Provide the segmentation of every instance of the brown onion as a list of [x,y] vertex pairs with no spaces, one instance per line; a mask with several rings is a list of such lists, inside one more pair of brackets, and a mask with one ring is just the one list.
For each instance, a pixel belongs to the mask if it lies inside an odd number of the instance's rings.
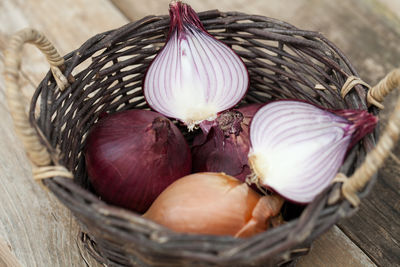
[[249,125],[252,118],[256,112],[263,104],[252,104],[237,109],[226,111],[219,115],[215,121],[202,125],[203,132],[195,137],[192,148],[192,158],[193,172],[222,172],[235,177],[244,182],[247,176],[251,173],[248,163],[248,155],[250,143],[249,138]]
[[189,148],[182,134],[174,124],[162,115],[155,112],[144,110],[130,110],[105,116],[99,120],[90,131],[87,141],[85,152],[85,159],[89,178],[95,190],[106,202],[139,212],[145,212],[151,204],[162,191],[175,180],[190,173],[191,167],[191,157]]
[[157,198],[149,209],[143,216],[169,228],[177,232],[216,235],[229,235],[237,237],[248,237],[266,230],[269,226],[269,218],[278,215],[284,199],[276,195],[268,196],[261,196],[245,184],[233,177],[222,173],[197,173],[182,178],[176,181],[172,184]]

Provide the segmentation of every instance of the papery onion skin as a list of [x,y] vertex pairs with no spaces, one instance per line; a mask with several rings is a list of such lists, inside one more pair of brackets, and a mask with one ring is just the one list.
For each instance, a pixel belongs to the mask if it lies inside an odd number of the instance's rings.
[[88,136],[85,151],[85,160],[89,178],[95,190],[103,200],[109,203],[141,213],[145,212],[158,195],[169,185],[177,179],[191,173],[191,156],[189,147],[180,131],[172,122],[158,113],[146,110],[129,110],[107,115],[99,120],[92,128]]
[[149,209],[143,216],[169,228],[177,232],[197,234],[220,235],[227,235],[239,237],[248,237],[266,230],[269,226],[268,220],[279,213],[284,200],[278,196],[261,196],[246,185],[235,178],[222,173],[198,173],[189,175],[178,180],[171,185],[157,198]]
[[366,111],[362,110],[340,109],[342,110],[327,110],[337,115],[345,118],[349,121],[353,123],[353,127],[355,130],[352,136],[351,141],[349,145],[349,149],[353,147],[357,143],[365,136],[370,133],[374,130],[378,122],[378,117],[374,116]]
[[310,203],[316,195],[323,191],[329,185],[341,166],[346,153],[352,144],[373,130],[377,122],[376,117],[363,110],[344,110],[328,111],[303,101],[289,100],[271,102],[259,110],[254,117],[250,126],[250,137],[251,147],[249,155],[249,162],[253,172],[253,181],[271,189],[287,199],[296,203]]
[[143,91],[145,99],[150,107],[168,117],[175,118],[186,124],[189,130],[193,130],[195,126],[206,120],[212,120],[216,118],[218,113],[233,107],[244,97],[249,85],[249,79],[247,69],[240,57],[230,48],[215,38],[206,31],[194,10],[188,5],[179,1],[172,1],[170,5],[170,30],[165,45],[154,59],[146,72],[143,84]]
[[263,104],[258,103],[248,105],[221,113],[217,119],[211,123],[212,125],[208,127],[206,131],[203,131],[195,137],[192,147],[192,164],[193,172],[223,172],[236,178],[244,182],[246,178],[251,172],[248,163],[248,155],[250,143],[249,136],[249,125],[252,118],[256,112]]

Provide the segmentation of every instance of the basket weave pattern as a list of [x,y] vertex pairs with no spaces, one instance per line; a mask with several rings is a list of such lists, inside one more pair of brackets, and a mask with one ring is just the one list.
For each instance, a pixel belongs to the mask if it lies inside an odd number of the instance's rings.
[[[307,252],[312,241],[343,217],[351,215],[354,210],[347,201],[340,201],[328,206],[328,201],[338,193],[339,185],[334,185],[326,190],[307,206],[299,218],[248,239],[238,239],[226,237],[188,235],[176,233],[128,211],[107,205],[93,194],[88,180],[83,153],[87,132],[103,112],[113,112],[137,108],[148,108],[144,99],[141,87],[145,71],[165,41],[170,19],[166,16],[149,16],[115,30],[99,34],[89,39],[78,49],[65,56],[65,75],[74,78],[65,90],[60,91],[50,72],[36,90],[31,102],[30,121],[40,132],[54,162],[59,162],[74,174],[74,180],[57,177],[43,181],[45,185],[71,210],[82,226],[81,238],[87,248],[99,261],[111,266],[264,266],[288,263]],[[301,99],[330,108],[343,108],[366,109],[366,88],[358,84],[343,100],[339,91],[349,76],[358,76],[348,60],[331,42],[318,33],[300,30],[290,24],[269,18],[233,12],[223,13],[215,10],[199,13],[199,17],[209,32],[229,45],[245,61],[250,77],[250,89],[241,104],[270,101],[276,99]],[[340,171],[349,176],[374,146],[375,137],[372,133],[366,137],[350,151]],[[40,114],[35,116],[35,107],[40,104]],[[374,178],[361,195],[368,193]],[[192,136],[182,127],[185,136],[190,140]]]

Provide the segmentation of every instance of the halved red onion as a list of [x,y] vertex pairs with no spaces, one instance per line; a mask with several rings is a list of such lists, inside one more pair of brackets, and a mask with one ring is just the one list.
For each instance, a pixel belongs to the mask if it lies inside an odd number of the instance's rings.
[[166,44],[156,57],[147,71],[144,81],[143,89],[145,98],[150,107],[168,117],[175,118],[185,123],[190,130],[205,120],[214,120],[218,113],[232,107],[238,103],[246,93],[249,83],[248,72],[242,60],[227,46],[212,36],[205,30],[196,13],[190,6],[179,1],[170,2],[169,10],[171,19],[169,33]]
[[249,163],[254,173],[255,182],[271,189],[289,200],[300,203],[307,203],[312,201],[316,195],[323,191],[330,183],[337,173],[343,161],[351,142],[362,137],[372,131],[377,122],[377,118],[363,110],[355,110],[337,111],[340,116],[311,104],[300,101],[285,100],[273,102],[262,107],[254,116],[250,126],[250,140],[251,146],[249,154]]

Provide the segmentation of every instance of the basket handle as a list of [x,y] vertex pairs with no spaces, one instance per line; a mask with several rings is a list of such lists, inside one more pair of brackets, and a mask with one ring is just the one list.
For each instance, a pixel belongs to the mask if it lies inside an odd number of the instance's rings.
[[37,131],[31,125],[25,109],[26,105],[22,96],[22,91],[19,85],[19,73],[20,69],[23,45],[26,43],[34,44],[46,57],[51,66],[51,70],[58,86],[62,90],[68,86],[68,81],[61,71],[64,67],[64,59],[59,55],[57,51],[44,35],[34,29],[28,28],[15,33],[11,38],[7,47],[4,60],[5,67],[4,78],[5,76],[6,95],[10,112],[14,122],[15,131],[22,141],[29,158],[36,168],[33,171],[35,179],[43,179],[56,176],[60,176],[72,178],[72,174],[66,170],[64,166],[51,166],[51,157],[45,145],[43,145]]
[[[354,206],[359,206],[360,201],[356,193],[361,190],[383,164],[398,140],[400,131],[400,97],[397,101],[396,106],[389,119],[388,123],[379,139],[377,145],[367,155],[363,163],[354,173],[351,177],[347,179],[341,174],[344,179],[339,179],[343,182],[342,191],[343,196]],[[383,108],[382,102],[389,93],[400,86],[400,68],[399,68],[392,71],[376,85],[369,90],[367,96],[367,101],[369,105],[374,105],[380,108]]]

